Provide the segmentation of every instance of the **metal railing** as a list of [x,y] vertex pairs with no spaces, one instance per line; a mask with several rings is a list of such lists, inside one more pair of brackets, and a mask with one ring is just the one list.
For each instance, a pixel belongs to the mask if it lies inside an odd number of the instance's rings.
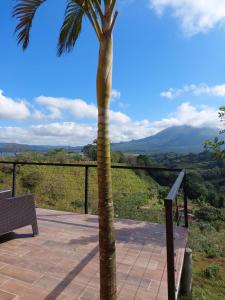
[[[27,162],[19,161],[0,161],[0,165],[7,164],[12,165],[12,197],[16,196],[16,191],[17,187],[16,185],[17,171],[17,167],[20,166],[25,166],[29,165],[34,166],[45,166],[64,167],[73,168],[71,167],[83,168],[84,170],[84,213],[88,215],[88,201],[89,197],[88,193],[89,179],[89,169],[93,168],[97,168],[97,164],[85,163],[60,163],[38,162],[31,162],[25,161]],[[156,171],[163,171],[178,172],[182,170],[180,169],[173,168],[155,167],[135,166],[121,165],[112,165],[111,168],[114,169],[135,170]]]
[[[186,170],[179,169],[175,168],[152,167],[138,166],[116,165],[111,165],[112,169],[142,170],[149,171],[159,171],[180,172],[176,180],[167,196],[164,201],[165,208],[166,230],[167,259],[168,298],[170,300],[176,300],[175,268],[174,254],[174,221],[178,226],[180,223],[180,218],[178,202],[179,190],[183,189],[184,198],[183,199],[183,204],[184,226],[188,228],[188,218],[187,197],[186,174]],[[66,167],[70,168],[75,167],[84,168],[84,213],[88,215],[89,209],[89,195],[88,191],[89,183],[89,172],[90,168],[97,168],[97,164],[83,163],[55,163],[39,162],[7,161],[0,161],[0,165],[3,164],[8,164],[12,165],[12,196],[16,196],[16,187],[17,167],[20,166],[30,165],[33,166],[43,166]],[[175,214],[174,211],[174,206],[175,208]]]
[[[178,199],[180,189],[183,188],[183,203],[184,225],[188,229],[188,217],[187,196],[186,175],[186,171],[184,168],[179,174],[170,191],[164,201],[165,208],[166,222],[166,232],[167,254],[167,270],[168,292],[168,300],[175,300],[177,294],[175,278],[175,260],[174,258],[176,254],[174,248],[174,221],[178,226],[180,222],[179,208],[178,203]],[[173,209],[175,205],[175,214]]]

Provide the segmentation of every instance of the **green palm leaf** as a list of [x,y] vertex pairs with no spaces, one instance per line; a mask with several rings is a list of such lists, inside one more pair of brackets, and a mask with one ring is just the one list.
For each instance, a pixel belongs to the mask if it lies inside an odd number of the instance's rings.
[[18,25],[16,27],[15,31],[18,32],[18,44],[22,44],[22,47],[24,51],[27,47],[29,43],[30,35],[30,30],[32,26],[33,19],[37,10],[41,4],[42,4],[47,0],[20,0],[18,4],[14,7],[13,14],[14,18],[15,16],[19,21]]
[[65,12],[65,17],[63,23],[61,27],[58,44],[58,51],[57,51],[59,56],[66,52],[70,52],[73,48],[79,35],[81,31],[82,25],[82,20],[85,12],[85,8],[84,7],[85,1],[68,0],[68,3]]

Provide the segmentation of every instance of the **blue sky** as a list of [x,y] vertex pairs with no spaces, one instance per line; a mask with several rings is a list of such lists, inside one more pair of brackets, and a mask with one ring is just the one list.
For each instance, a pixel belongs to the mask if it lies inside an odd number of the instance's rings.
[[[199,127],[207,126],[214,127],[218,126],[217,110],[219,106],[224,105],[225,89],[225,0],[204,0],[200,1],[190,0],[117,0],[119,14],[114,34],[114,55],[113,88],[111,107],[111,139],[116,142],[146,137],[170,126],[187,124]],[[96,100],[95,83],[98,49],[98,43],[93,31],[88,22],[84,23],[82,33],[73,52],[60,58],[56,57],[56,47],[59,30],[63,17],[66,0],[48,0],[41,8],[36,16],[31,33],[31,40],[29,48],[25,53],[17,46],[14,31],[16,21],[10,17],[14,1],[1,1],[0,6],[0,91],[0,142],[16,142],[33,144],[72,145],[80,145],[92,141],[96,136]]]

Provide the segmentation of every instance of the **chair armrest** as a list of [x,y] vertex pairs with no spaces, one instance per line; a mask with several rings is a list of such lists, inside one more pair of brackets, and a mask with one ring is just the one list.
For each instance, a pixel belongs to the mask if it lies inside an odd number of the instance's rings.
[[5,198],[7,202],[12,204],[11,205],[15,206],[13,207],[18,207],[20,208],[24,206],[27,207],[34,209],[35,209],[35,205],[34,196],[31,194],[25,194],[27,195],[23,195],[12,197],[10,194],[10,197]]

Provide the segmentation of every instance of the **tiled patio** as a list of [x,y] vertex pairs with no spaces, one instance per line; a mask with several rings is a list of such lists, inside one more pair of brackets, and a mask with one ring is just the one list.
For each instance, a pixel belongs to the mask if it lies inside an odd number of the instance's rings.
[[[0,238],[0,300],[47,300],[60,299],[67,300],[78,299],[93,300],[99,298],[98,238],[98,221],[96,216],[75,214],[72,213],[37,209],[40,236],[33,238],[29,227],[19,230],[12,234]],[[116,220],[118,298],[126,300],[137,299],[160,300],[167,299],[167,288],[165,234],[165,226],[157,224],[152,224],[127,220]],[[181,227],[176,229],[176,280],[178,286],[187,236],[187,230]]]

